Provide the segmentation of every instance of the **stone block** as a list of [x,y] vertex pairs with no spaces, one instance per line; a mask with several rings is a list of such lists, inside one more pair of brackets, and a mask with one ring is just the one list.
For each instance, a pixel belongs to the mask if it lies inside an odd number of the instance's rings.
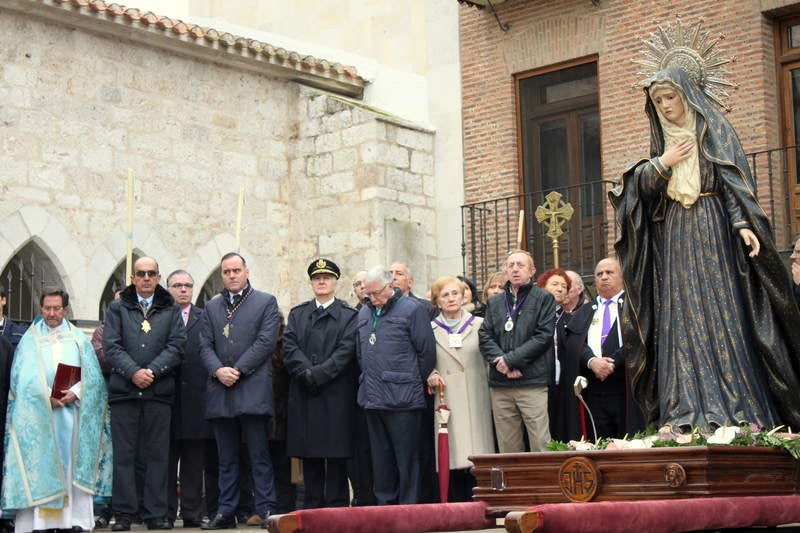
[[385,178],[387,187],[395,189],[399,191],[405,191],[417,193],[422,193],[422,178],[417,174],[403,170],[390,167],[386,169],[386,174]]
[[318,153],[331,152],[339,149],[342,145],[340,132],[336,131],[331,133],[322,134],[316,137],[315,144],[315,148]]
[[337,113],[330,115],[323,116],[321,120],[321,124],[323,131],[328,132],[339,131],[352,125],[353,121],[350,109],[345,109]]
[[222,157],[222,166],[225,173],[230,176],[252,176],[257,174],[258,168],[256,156],[248,153],[230,152],[223,152]]
[[366,122],[357,124],[342,130],[341,134],[344,146],[355,146],[365,142],[376,140],[385,140],[385,124],[374,120]]
[[155,134],[139,134],[133,135],[129,138],[129,145],[131,150],[150,159],[158,159],[167,160],[173,158],[172,149],[172,143],[165,143],[163,138],[159,135]]
[[418,194],[409,193],[405,192],[398,192],[398,196],[397,201],[403,204],[417,206],[426,206],[426,197]]
[[283,180],[288,177],[289,169],[289,164],[287,160],[283,159],[259,158],[258,162],[259,176],[273,180]]
[[433,134],[412,129],[400,127],[395,127],[395,139],[398,144],[416,150],[421,150],[429,152],[433,152],[434,142]]
[[340,172],[323,178],[321,179],[319,192],[323,195],[330,195],[353,190],[353,176],[352,172]]
[[333,152],[333,171],[336,172],[348,169],[354,169],[358,162],[358,152],[354,149],[342,149],[337,151]]
[[411,153],[411,159],[410,168],[412,172],[425,175],[432,175],[434,172],[434,159],[432,154],[418,151],[414,149]]
[[389,166],[407,169],[409,166],[409,150],[400,146],[386,143],[379,143],[378,146],[377,162]]
[[113,154],[111,149],[105,146],[93,146],[95,147],[81,148],[79,156],[79,164],[83,167],[96,172],[111,173],[113,166]]
[[58,190],[63,190],[65,185],[64,169],[61,165],[49,163],[43,163],[35,162],[30,165],[28,182],[33,186]]
[[29,163],[26,159],[7,157],[0,157],[0,182],[19,183],[23,183],[27,181]]
[[307,158],[307,166],[306,171],[308,176],[321,176],[329,174],[332,170],[332,154],[322,154],[317,156]]

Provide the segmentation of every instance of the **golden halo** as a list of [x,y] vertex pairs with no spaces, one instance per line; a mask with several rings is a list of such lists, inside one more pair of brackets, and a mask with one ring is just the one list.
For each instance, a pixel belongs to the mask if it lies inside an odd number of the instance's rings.
[[640,38],[644,46],[641,52],[644,59],[634,59],[633,62],[645,68],[636,74],[644,77],[635,85],[642,88],[645,82],[658,72],[669,67],[677,67],[683,69],[696,84],[715,102],[727,110],[731,109],[725,102],[729,95],[726,89],[737,86],[726,79],[726,72],[723,67],[736,58],[724,59],[716,46],[723,36],[711,38],[708,31],[702,29],[702,19],[688,28],[684,28],[679,17],[675,24],[669,24],[665,27],[657,25],[658,31],[651,33],[648,39]]

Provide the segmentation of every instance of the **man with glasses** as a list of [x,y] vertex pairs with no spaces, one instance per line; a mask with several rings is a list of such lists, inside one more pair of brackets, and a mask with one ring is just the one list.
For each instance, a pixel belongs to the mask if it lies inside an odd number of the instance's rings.
[[137,495],[134,468],[137,458],[145,466],[142,509],[142,516],[148,529],[169,529],[167,487],[171,412],[175,397],[175,382],[174,369],[179,365],[186,342],[186,333],[180,310],[170,293],[159,285],[160,277],[158,264],[153,258],[143,257],[134,262],[132,283],[122,291],[120,299],[111,302],[108,307],[103,335],[103,346],[111,371],[108,387],[114,450],[114,471],[112,505],[116,519],[112,531],[128,531],[139,507]]
[[187,340],[183,358],[177,376],[179,386],[172,420],[173,438],[170,453],[169,494],[169,518],[174,523],[178,508],[178,465],[180,469],[180,509],[183,528],[196,528],[201,526],[204,509],[203,500],[203,486],[207,487],[205,507],[212,516],[216,514],[218,495],[217,454],[213,433],[205,417],[206,383],[208,374],[200,356],[200,335],[203,311],[192,304],[194,281],[191,275],[184,270],[175,270],[167,276],[167,287],[180,309],[181,320],[186,330]]
[[426,308],[402,294],[400,289],[392,286],[393,275],[382,266],[369,269],[365,278],[365,290],[370,302],[358,312],[357,354],[361,370],[358,404],[365,409],[371,449],[374,478],[374,490],[378,505],[418,503],[421,489],[420,473],[419,438],[425,401],[424,380],[434,368],[436,357],[435,341]]
[[66,319],[69,306],[69,296],[62,288],[44,288],[40,299],[41,315],[27,331],[19,343],[11,372],[6,439],[4,479],[1,506],[5,509],[18,509],[16,517],[16,531],[61,531],[90,530],[94,525],[92,499],[94,494],[105,496],[110,495],[111,469],[103,467],[111,450],[105,418],[107,391],[100,367],[89,339]]

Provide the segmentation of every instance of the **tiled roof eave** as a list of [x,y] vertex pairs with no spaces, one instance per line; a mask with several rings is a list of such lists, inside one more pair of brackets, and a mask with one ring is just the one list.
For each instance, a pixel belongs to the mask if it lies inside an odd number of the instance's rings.
[[0,9],[8,9],[55,23],[83,29],[109,37],[124,39],[190,56],[308,85],[351,97],[362,98],[366,82],[353,67],[349,67],[278,48],[266,43],[190,24],[100,0],[0,0]]

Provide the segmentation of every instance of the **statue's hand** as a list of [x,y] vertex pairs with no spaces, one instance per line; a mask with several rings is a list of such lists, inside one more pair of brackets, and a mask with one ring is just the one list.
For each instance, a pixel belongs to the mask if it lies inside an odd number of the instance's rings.
[[758,239],[755,235],[751,230],[746,228],[739,229],[739,234],[744,242],[745,245],[751,248],[749,255],[749,257],[754,257],[758,255],[760,251],[760,243]]
[[660,158],[661,164],[668,168],[688,158],[695,146],[695,142],[687,139],[667,149]]

